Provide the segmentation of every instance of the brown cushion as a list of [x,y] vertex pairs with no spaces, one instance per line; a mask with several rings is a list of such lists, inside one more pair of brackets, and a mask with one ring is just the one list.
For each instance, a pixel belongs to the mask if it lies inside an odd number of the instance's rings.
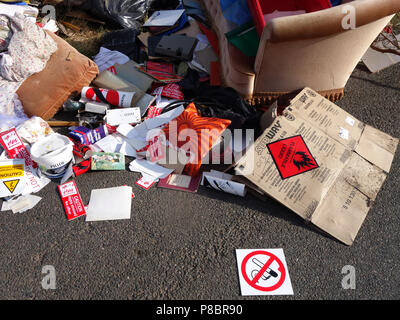
[[58,49],[51,57],[42,71],[27,78],[17,92],[19,98],[23,105],[25,113],[30,117],[35,115],[48,120],[59,110],[71,94],[80,92],[83,87],[89,85],[99,72],[97,65],[91,60],[80,53],[61,38],[50,32],[46,31],[57,42]]

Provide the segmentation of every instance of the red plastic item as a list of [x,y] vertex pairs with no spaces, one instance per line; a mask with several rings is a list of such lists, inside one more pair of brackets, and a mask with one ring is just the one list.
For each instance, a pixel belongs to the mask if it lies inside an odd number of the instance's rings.
[[280,11],[292,11],[305,10],[307,13],[321,10],[331,8],[332,6],[329,0],[247,0],[249,9],[254,21],[258,35],[261,37],[264,28],[266,24],[264,20],[264,14],[268,14],[274,12],[275,10]]

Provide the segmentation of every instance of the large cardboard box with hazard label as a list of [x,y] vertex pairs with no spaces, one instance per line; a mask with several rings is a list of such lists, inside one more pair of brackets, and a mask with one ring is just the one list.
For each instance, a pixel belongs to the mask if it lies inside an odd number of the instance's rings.
[[241,175],[261,189],[268,195],[274,198],[302,217],[346,244],[351,245],[389,172],[399,140],[361,122],[345,111],[309,88],[305,88],[301,93],[294,98],[281,116],[276,116],[272,123],[257,140],[254,145],[237,163],[235,169],[237,174]]

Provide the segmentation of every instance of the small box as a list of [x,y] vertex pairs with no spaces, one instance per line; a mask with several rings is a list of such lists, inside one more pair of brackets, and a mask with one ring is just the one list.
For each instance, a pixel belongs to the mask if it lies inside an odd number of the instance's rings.
[[173,57],[181,60],[192,61],[193,53],[198,42],[197,38],[187,37],[188,36],[173,34],[175,35],[163,36],[162,38],[156,47],[155,52],[156,54],[164,56]]

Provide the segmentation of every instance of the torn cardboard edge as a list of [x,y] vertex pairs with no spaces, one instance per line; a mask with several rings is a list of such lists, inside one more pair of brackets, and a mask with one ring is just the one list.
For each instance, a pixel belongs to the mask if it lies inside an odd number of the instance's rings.
[[[235,171],[265,193],[280,202],[300,216],[349,246],[353,243],[358,232],[390,169],[399,140],[363,123],[311,89],[306,88],[295,97],[284,111],[282,116],[271,117],[272,123],[257,140],[252,148],[236,164]],[[305,143],[320,167],[282,180],[275,161],[267,146],[271,143],[300,135]],[[284,143],[275,157],[282,157],[284,166],[297,166],[294,162],[295,157],[300,168],[307,166],[308,159],[302,159],[302,155],[298,153],[296,144]]]

